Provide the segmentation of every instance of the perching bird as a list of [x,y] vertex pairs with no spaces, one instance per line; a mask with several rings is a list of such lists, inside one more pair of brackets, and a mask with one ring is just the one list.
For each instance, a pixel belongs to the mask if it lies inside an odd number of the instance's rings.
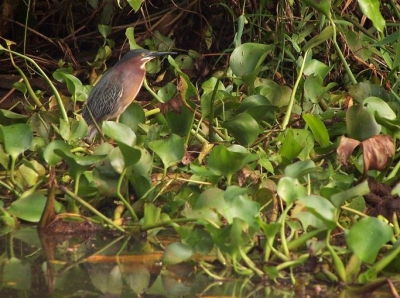
[[146,74],[145,65],[147,62],[159,56],[177,54],[174,52],[153,52],[143,49],[132,50],[126,54],[116,63],[114,67],[107,71],[97,83],[92,90],[83,109],[82,115],[89,127],[88,136],[89,140],[93,139],[98,132],[93,123],[93,119],[100,126],[103,121],[119,117],[132,102],[136,97],[143,83]]

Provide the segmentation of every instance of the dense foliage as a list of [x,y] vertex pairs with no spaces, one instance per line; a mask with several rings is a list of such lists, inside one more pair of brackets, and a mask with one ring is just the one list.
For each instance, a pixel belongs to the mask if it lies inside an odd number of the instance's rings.
[[[307,0],[290,3],[262,1],[255,7],[243,0],[243,6],[233,6],[227,1],[216,4],[203,3],[208,9],[226,13],[234,20],[230,43],[216,35],[222,24],[207,23],[207,17],[196,12],[202,20],[201,47],[194,48],[181,36],[153,31],[138,45],[135,27],[126,28],[125,34],[131,49],[141,46],[160,51],[178,50],[179,56],[148,62],[147,67],[153,101],[134,102],[117,122],[107,121],[103,123],[104,142],[98,139],[91,145],[84,141],[88,127],[79,113],[92,87],[81,82],[73,64],[63,64],[51,74],[54,80],[64,83],[69,91],[61,94],[34,59],[13,49],[13,41],[2,40],[1,52],[25,80],[13,85],[25,97],[24,112],[16,112],[11,109],[0,109],[0,164],[2,168],[2,234],[12,231],[18,219],[46,226],[69,215],[70,219],[85,220],[124,232],[141,230],[153,234],[174,230],[181,240],[166,247],[163,264],[175,264],[190,260],[194,255],[200,267],[216,279],[225,278],[218,272],[222,266],[231,267],[238,275],[296,279],[295,270],[306,267],[322,279],[347,283],[368,283],[399,270],[397,259],[399,252],[398,197],[399,159],[396,148],[397,134],[400,128],[398,74],[400,63],[399,7],[396,3],[365,0],[352,3]],[[115,48],[110,21],[97,27],[103,39],[88,74],[100,74]],[[28,76],[13,60],[20,57],[47,81],[53,93],[50,99],[31,89]],[[212,255],[220,266],[213,266],[198,256]],[[128,1],[138,14],[141,1]],[[102,7],[103,18],[108,7]],[[96,1],[86,1],[94,7]]]

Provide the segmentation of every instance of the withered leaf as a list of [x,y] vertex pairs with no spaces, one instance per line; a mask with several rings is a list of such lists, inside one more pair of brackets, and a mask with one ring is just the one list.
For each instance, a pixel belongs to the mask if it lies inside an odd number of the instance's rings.
[[360,141],[350,138],[343,136],[341,139],[340,143],[336,151],[337,151],[338,156],[339,160],[342,165],[347,165],[347,162],[349,158],[354,150],[360,143]]
[[382,171],[393,156],[395,152],[395,148],[393,138],[387,135],[376,135],[362,142],[363,153],[364,165],[364,174],[366,174],[368,170],[375,170]]

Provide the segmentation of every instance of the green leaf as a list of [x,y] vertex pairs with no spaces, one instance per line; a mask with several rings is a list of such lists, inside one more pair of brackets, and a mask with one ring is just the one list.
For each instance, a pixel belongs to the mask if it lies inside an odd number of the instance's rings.
[[129,146],[132,146],[136,144],[136,134],[127,126],[123,124],[112,121],[104,121],[102,127],[104,134],[109,137],[112,138],[117,141],[125,144]]
[[98,29],[103,38],[106,39],[107,37],[111,32],[112,27],[108,25],[100,24],[98,24]]
[[329,0],[303,0],[301,1],[309,5],[323,14],[328,18],[330,18],[331,14],[330,10],[331,6],[331,1]]
[[229,223],[233,223],[233,218],[239,218],[243,220],[250,225],[255,225],[255,217],[258,215],[260,207],[258,203],[253,201],[249,199],[246,188],[241,188],[237,186],[229,186],[226,190],[224,194],[224,198],[226,202],[226,209],[222,213]]
[[228,148],[223,145],[219,145],[212,150],[210,154],[208,159],[209,169],[217,175],[222,175],[226,177],[230,177],[237,172],[243,167],[243,163],[245,159],[249,153],[244,147],[238,145],[234,145]]
[[187,136],[192,128],[194,113],[194,112],[187,107],[188,106],[183,105],[180,112],[178,112],[170,111],[165,113],[165,118],[168,125],[171,130],[172,133],[181,136]]
[[332,229],[336,227],[336,208],[330,201],[323,197],[315,195],[310,195],[305,197],[300,198],[299,201],[306,207],[308,212],[310,212],[316,216],[324,222],[329,229]]
[[144,111],[143,108],[137,103],[135,102],[128,106],[128,107],[121,115],[119,121],[119,123],[123,124],[129,127],[132,131],[137,132],[140,123],[145,123],[146,120]]
[[303,161],[299,161],[287,166],[284,171],[285,176],[291,177],[294,178],[300,178],[309,173],[313,172],[317,170],[316,166],[314,162],[310,160],[307,160]]
[[159,98],[160,98],[162,103],[166,103],[170,101],[176,95],[177,89],[175,85],[170,82],[167,83],[167,84],[158,90],[157,94]]
[[293,129],[289,129],[285,137],[281,147],[279,148],[278,153],[283,157],[287,159],[287,161],[291,161],[299,155],[299,154],[303,149],[303,148],[295,138]]
[[253,43],[246,43],[237,47],[232,53],[230,57],[230,66],[235,76],[242,77],[251,74],[258,71],[258,69],[264,60],[268,53],[272,48],[272,46],[263,44]]
[[396,115],[394,112],[387,103],[383,100],[381,98],[372,96],[367,98],[363,101],[363,105],[368,107],[369,111],[373,116],[376,112],[380,117],[392,120],[396,119]]
[[340,207],[342,203],[346,201],[356,197],[365,195],[370,193],[370,190],[368,185],[368,181],[365,181],[347,190],[333,194],[330,198],[330,200],[336,207]]
[[361,141],[363,141],[378,134],[381,130],[381,126],[376,122],[373,115],[369,112],[368,108],[363,106],[359,104],[356,104],[349,108],[346,113],[346,122],[348,134],[351,138]]
[[59,140],[55,140],[55,141],[50,142],[46,147],[43,152],[43,157],[46,162],[49,166],[54,166],[61,162],[62,158],[62,157],[54,153],[54,149],[59,149],[63,151],[69,151],[70,147],[63,141]]
[[139,9],[143,1],[144,0],[127,0],[127,1],[134,11],[137,12]]
[[363,14],[367,16],[372,22],[375,28],[382,33],[384,32],[385,22],[385,20],[382,15],[379,8],[380,6],[380,1],[376,0],[358,0],[358,3]]
[[104,156],[98,155],[84,156],[80,155],[76,155],[72,153],[67,150],[55,149],[54,152],[58,155],[60,156],[66,161],[70,168],[70,172],[71,174],[75,179],[80,175],[90,166],[99,161],[104,159],[106,157]]
[[14,160],[21,154],[30,147],[33,139],[33,135],[32,128],[27,124],[12,124],[14,125],[4,126],[0,127],[0,140],[4,145],[5,152],[11,156]]
[[352,227],[347,235],[346,240],[349,247],[358,258],[363,261],[370,264],[374,262],[380,250],[386,243],[390,241],[393,236],[393,231],[391,227],[387,224],[377,218],[371,217],[367,217],[362,219],[358,222]]
[[240,144],[244,146],[248,146],[254,143],[259,133],[259,127],[257,121],[253,117],[246,113],[241,113],[228,120],[223,123],[223,127],[227,129],[234,137],[236,141]]
[[316,141],[323,147],[328,146],[330,143],[329,134],[324,124],[321,119],[313,115],[307,114],[303,114],[303,118],[307,124],[310,128],[313,134]]
[[174,134],[172,134],[168,139],[149,142],[150,149],[154,151],[154,153],[158,155],[162,161],[164,165],[165,169],[177,162],[182,160],[185,154],[184,141],[182,138]]
[[193,255],[193,251],[191,247],[189,245],[178,242],[176,242],[167,246],[164,252],[163,258],[162,259],[162,263],[166,265],[171,265],[178,264],[187,260]]
[[[324,28],[322,32],[315,36],[310,39],[303,47],[303,51],[305,52],[315,47],[329,39],[333,36],[333,28],[332,26],[328,26]],[[322,3],[328,2],[326,1],[319,1]],[[330,7],[330,2],[329,5]]]
[[[15,201],[10,205],[9,212],[15,216],[23,220],[37,223],[40,219],[46,204],[47,199],[44,195],[37,193],[33,193],[33,194]],[[62,208],[61,204],[55,201],[55,208],[56,212],[60,212]]]
[[284,177],[279,180],[277,188],[277,192],[281,199],[283,199],[287,204],[291,204],[292,203],[296,200],[301,198],[305,196],[307,192],[306,193],[306,188],[300,183],[298,179],[293,178],[289,177]]
[[159,222],[160,219],[161,209],[160,207],[156,207],[154,204],[150,203],[145,203],[144,210],[144,226],[153,224]]

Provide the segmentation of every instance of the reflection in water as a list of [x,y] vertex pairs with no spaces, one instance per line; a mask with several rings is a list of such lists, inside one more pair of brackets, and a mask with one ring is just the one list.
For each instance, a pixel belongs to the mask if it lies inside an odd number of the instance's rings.
[[[0,251],[2,251],[0,279],[1,283],[0,297],[100,297],[114,298],[121,297],[199,297],[203,296],[226,297],[299,297],[314,296],[316,290],[306,282],[292,286],[290,282],[277,284],[253,279],[234,279],[229,268],[222,268],[221,276],[228,276],[224,282],[214,281],[193,263],[170,266],[162,266],[161,261],[164,247],[176,240],[169,236],[165,238],[161,236],[144,238],[137,235],[115,235],[109,233],[55,235],[38,233],[35,228],[25,227],[0,238]],[[337,296],[336,288],[324,290],[324,297]],[[342,292],[342,297],[356,297],[351,295]]]

